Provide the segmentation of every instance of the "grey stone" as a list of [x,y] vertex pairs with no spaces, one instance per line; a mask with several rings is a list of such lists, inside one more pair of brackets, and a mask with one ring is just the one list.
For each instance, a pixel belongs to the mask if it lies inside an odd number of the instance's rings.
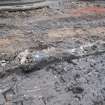
[[1,93],[0,96],[0,105],[4,105],[5,101],[5,99],[3,95]]

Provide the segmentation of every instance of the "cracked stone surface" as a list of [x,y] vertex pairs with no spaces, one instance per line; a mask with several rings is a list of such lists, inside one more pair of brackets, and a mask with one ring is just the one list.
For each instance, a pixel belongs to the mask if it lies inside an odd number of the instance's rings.
[[105,22],[104,18],[105,18],[104,14],[94,11],[90,14],[87,12],[86,14],[82,12],[78,15],[75,15],[76,11],[80,10],[84,8],[88,8],[89,6],[104,7],[103,3],[104,1],[100,2],[96,1],[91,2],[87,2],[74,0],[63,0],[63,4],[59,10],[55,10],[48,8],[42,8],[35,10],[26,11],[10,12],[0,12],[0,105],[105,105],[105,26]]

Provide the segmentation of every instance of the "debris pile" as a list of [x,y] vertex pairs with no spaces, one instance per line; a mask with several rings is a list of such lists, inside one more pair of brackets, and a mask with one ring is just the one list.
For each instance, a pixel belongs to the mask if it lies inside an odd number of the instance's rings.
[[[19,1],[8,0],[8,7],[6,0],[0,1],[0,105],[105,105],[105,26],[105,18],[104,14],[105,8],[104,1],[99,2],[95,0],[95,1],[63,0],[21,0],[21,7]],[[7,8],[15,9],[15,11],[3,11]],[[17,11],[17,9],[29,9],[29,8],[33,10]],[[34,6],[38,7],[37,9],[33,9],[33,5]],[[4,3],[6,7],[4,10]]]

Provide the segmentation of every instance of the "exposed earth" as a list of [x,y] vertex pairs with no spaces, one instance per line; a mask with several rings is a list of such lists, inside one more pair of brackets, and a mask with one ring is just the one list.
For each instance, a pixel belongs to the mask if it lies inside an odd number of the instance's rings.
[[105,105],[105,14],[105,1],[90,1],[68,0],[63,0],[60,5],[59,9],[54,9],[46,7],[33,10],[21,11],[1,11],[0,14],[0,105]]

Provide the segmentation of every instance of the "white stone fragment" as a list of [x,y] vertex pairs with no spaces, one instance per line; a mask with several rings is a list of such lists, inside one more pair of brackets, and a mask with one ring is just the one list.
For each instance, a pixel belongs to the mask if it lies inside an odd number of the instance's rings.
[[20,64],[24,64],[26,61],[29,54],[29,50],[27,48],[25,51],[20,53],[17,58],[19,59]]

